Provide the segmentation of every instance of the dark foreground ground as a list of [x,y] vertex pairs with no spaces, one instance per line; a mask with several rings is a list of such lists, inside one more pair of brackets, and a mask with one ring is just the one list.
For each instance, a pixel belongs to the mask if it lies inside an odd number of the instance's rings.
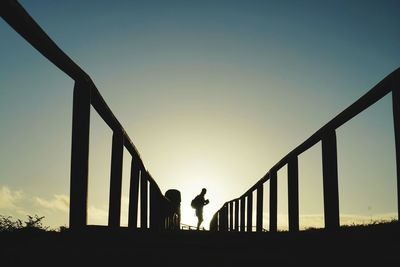
[[60,232],[20,231],[9,233],[0,233],[0,266],[385,266],[400,266],[400,226],[397,222],[392,224],[345,228],[337,232],[324,232],[320,230],[300,232],[295,234],[286,232],[274,234],[268,233],[222,233],[187,231],[157,233],[147,232],[131,232],[126,229],[107,231],[103,228],[92,228],[83,233],[76,233],[69,231]]

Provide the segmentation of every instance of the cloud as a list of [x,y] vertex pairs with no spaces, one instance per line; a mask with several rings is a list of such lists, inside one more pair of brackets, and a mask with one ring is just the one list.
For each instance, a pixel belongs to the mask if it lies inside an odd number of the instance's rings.
[[49,209],[55,211],[68,212],[69,210],[69,196],[60,194],[62,195],[55,194],[52,199],[48,200],[39,197],[35,197],[33,198],[35,202],[35,203],[44,208]]
[[104,209],[98,208],[94,206],[89,206],[88,211],[88,224],[97,225],[107,225],[108,223],[108,212]]
[[19,190],[17,191],[11,190],[9,187],[5,186],[1,186],[0,189],[0,210],[12,211],[16,212],[20,214],[24,214],[25,213],[24,209],[20,206],[21,201],[25,198],[23,192]]

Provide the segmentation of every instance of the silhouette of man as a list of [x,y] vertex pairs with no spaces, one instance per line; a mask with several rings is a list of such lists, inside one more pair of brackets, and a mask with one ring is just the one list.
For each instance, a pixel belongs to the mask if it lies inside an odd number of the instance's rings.
[[201,229],[200,228],[200,226],[203,221],[203,207],[208,204],[209,204],[209,200],[207,199],[206,201],[205,196],[205,195],[207,191],[205,188],[203,188],[200,194],[195,197],[196,207],[195,206],[196,213],[197,219],[198,217],[197,230]]

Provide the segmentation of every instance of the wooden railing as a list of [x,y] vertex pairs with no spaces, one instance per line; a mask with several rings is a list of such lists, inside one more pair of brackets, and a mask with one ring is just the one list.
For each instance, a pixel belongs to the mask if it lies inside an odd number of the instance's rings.
[[[124,146],[131,156],[130,184],[129,199],[128,228],[136,229],[138,224],[139,188],[140,190],[140,228],[145,229],[149,228],[159,230],[171,228],[179,230],[180,225],[173,225],[180,220],[174,219],[178,214],[176,207],[176,203],[172,203],[168,198],[164,196],[154,179],[146,169],[137,150],[128,135],[99,92],[89,75],[84,71],[67,55],[57,46],[17,1],[13,0],[0,0],[0,15],[7,23],[47,59],[75,81],[73,97],[72,141],[71,162],[70,201],[69,225],[71,229],[84,229],[87,225],[88,170],[89,150],[90,109],[91,105],[113,132],[109,206],[108,227],[120,227],[123,152]],[[148,204],[148,191],[150,195]]]
[[387,76],[363,96],[321,128],[305,141],[285,156],[277,163],[254,185],[241,196],[225,203],[212,218],[210,225],[210,230],[217,231],[252,231],[253,223],[253,193],[256,192],[257,201],[256,214],[256,231],[261,232],[263,228],[263,184],[269,180],[269,222],[269,232],[277,232],[277,173],[282,167],[287,166],[288,176],[288,217],[289,231],[299,231],[298,157],[298,156],[321,141],[322,148],[323,186],[324,212],[325,229],[334,230],[340,228],[339,211],[337,153],[336,130],[341,126],[388,94],[392,94],[396,158],[398,219],[400,216],[400,96],[400,67]]

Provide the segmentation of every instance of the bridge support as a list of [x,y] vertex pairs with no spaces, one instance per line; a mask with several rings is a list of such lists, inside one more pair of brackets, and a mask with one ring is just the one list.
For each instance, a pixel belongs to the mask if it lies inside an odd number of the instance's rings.
[[337,148],[336,135],[335,131],[331,131],[322,138],[322,150],[323,172],[323,181],[324,203],[324,212],[325,228],[328,230],[334,230],[340,228],[339,207],[338,184],[337,155]]
[[89,149],[90,110],[91,100],[91,84],[84,82],[75,82],[73,98],[72,137],[70,187],[70,201],[69,224],[70,228],[76,230],[82,230],[87,224],[87,207],[88,185],[88,171]]

